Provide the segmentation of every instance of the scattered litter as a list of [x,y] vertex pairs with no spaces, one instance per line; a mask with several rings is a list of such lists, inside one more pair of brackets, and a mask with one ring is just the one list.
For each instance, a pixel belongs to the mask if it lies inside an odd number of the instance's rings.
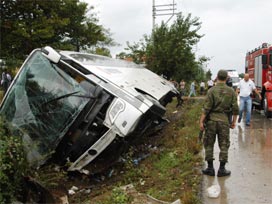
[[120,156],[117,162],[124,163],[126,162],[126,159],[121,156]]
[[140,185],[144,185],[145,184],[145,180],[144,180],[141,178],[139,182],[140,182]]
[[68,194],[70,195],[74,195],[76,192],[75,191],[70,189],[69,191],[68,189]]
[[74,186],[72,186],[71,190],[76,191],[80,190],[79,189],[78,187]]
[[134,159],[133,161],[134,165],[138,165],[139,164],[139,160],[138,159]]
[[87,169],[82,169],[80,172],[87,175],[90,175],[90,171],[86,170]]
[[60,166],[55,166],[54,169],[55,172],[60,172]]
[[70,195],[74,195],[76,192],[77,190],[78,192],[79,188],[75,186],[72,186],[71,189],[68,190],[68,194]]
[[111,178],[114,172],[114,169],[112,169],[108,174],[108,178]]
[[87,194],[89,194],[91,191],[91,189],[85,189],[84,193]]
[[219,185],[218,184],[214,184],[216,185],[213,185],[208,188],[207,189],[207,193],[209,198],[217,198],[220,194],[221,189]]
[[175,110],[177,111],[175,111],[171,113],[175,114],[179,111]]
[[92,191],[91,190],[90,188],[86,188],[82,189],[79,191],[81,193],[88,194]]
[[132,204],[134,200],[135,201],[138,201],[134,203],[141,203],[158,204],[181,204],[181,203],[180,199],[179,199],[172,203],[160,200],[157,199],[147,194],[139,193],[132,184],[128,184],[128,185],[120,187],[121,191],[122,190],[133,199]]
[[150,156],[149,152],[148,154],[141,155],[141,156],[133,160],[134,165],[138,165],[140,161],[148,157],[149,156]]
[[103,181],[107,178],[106,177],[102,175],[100,178],[102,182]]

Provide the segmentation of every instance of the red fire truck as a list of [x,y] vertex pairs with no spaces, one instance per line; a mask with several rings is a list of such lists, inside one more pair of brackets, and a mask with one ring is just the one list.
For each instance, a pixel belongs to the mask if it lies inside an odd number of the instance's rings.
[[259,91],[261,91],[262,98],[261,102],[257,97],[253,98],[253,105],[254,105],[260,109],[263,109],[265,114],[268,118],[272,116],[272,46],[267,43],[263,43],[262,46],[259,47],[251,51],[246,54],[245,67],[245,72],[250,74],[249,75],[250,79],[254,81],[256,86]]

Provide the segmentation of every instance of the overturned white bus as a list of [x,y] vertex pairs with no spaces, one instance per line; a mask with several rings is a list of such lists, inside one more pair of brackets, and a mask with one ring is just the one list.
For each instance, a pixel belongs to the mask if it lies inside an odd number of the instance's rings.
[[2,102],[0,109],[0,115],[11,125],[14,135],[22,137],[27,151],[27,156],[30,163],[35,166],[39,166],[50,159],[59,164],[65,164],[68,160],[70,165],[68,170],[72,171],[76,170],[81,171],[106,149],[113,145],[114,151],[118,152],[120,145],[124,140],[142,135],[148,128],[152,128],[159,123],[165,112],[165,107],[178,92],[171,83],[150,71],[135,64],[100,56],[83,53],[64,51],[58,52],[49,46],[42,49],[35,49],[25,61],[12,83]]

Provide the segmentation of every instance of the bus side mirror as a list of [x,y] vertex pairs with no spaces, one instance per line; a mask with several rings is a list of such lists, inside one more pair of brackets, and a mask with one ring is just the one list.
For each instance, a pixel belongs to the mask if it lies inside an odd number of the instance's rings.
[[262,55],[262,64],[264,69],[266,69],[268,67],[267,64],[268,62],[267,55]]
[[60,60],[61,57],[59,53],[52,48],[48,46],[45,47],[41,49],[43,55],[47,58],[52,62],[57,64]]

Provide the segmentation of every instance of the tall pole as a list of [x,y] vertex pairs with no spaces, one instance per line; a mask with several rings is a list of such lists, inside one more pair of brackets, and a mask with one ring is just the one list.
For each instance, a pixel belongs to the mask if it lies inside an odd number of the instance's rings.
[[155,21],[156,15],[155,17],[156,13],[155,2],[155,0],[153,0],[152,9],[153,12],[152,13],[153,20],[152,27],[152,32],[154,30],[155,26]]
[[152,10],[153,12],[152,11],[153,23],[152,27],[153,31],[156,25],[155,20],[157,15],[158,16],[167,16],[171,15],[170,16],[166,22],[166,24],[170,21],[173,16],[177,14],[176,12],[175,14],[176,6],[175,0],[173,0],[173,2],[172,4],[168,4],[156,5],[155,0],[153,0]]

